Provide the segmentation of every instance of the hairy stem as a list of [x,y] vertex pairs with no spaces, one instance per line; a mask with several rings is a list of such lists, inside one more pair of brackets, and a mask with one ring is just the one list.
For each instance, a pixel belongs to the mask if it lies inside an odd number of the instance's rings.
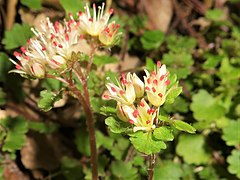
[[149,154],[149,161],[148,176],[148,180],[153,180],[154,169],[155,161],[155,157],[156,159],[155,154],[151,154],[150,156]]

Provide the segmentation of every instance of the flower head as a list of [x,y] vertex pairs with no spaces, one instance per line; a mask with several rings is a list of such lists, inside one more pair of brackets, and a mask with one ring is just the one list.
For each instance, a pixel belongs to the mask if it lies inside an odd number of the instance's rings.
[[114,20],[112,23],[111,23],[100,32],[99,36],[99,40],[102,44],[106,46],[110,46],[117,43],[121,34],[118,30],[120,26],[119,24],[115,24]]
[[146,70],[145,71],[146,75],[144,78],[145,85],[145,89],[147,96],[147,97],[151,104],[157,107],[161,106],[165,101],[166,98],[168,94],[171,90],[168,90],[167,92],[167,86],[169,86],[170,82],[170,81],[168,78],[168,73],[165,65],[162,65],[162,67],[159,61],[158,64],[158,69],[156,73],[156,71],[152,71],[151,74]]
[[10,71],[31,76],[39,78],[42,78],[49,69],[62,70],[66,69],[67,63],[71,60],[71,56],[73,52],[79,52],[79,44],[80,36],[79,23],[73,20],[73,18],[70,14],[70,20],[63,23],[55,22],[54,24],[47,18],[41,22],[39,29],[31,29],[35,35],[33,38],[29,39],[27,44],[23,47],[20,48],[21,52],[14,52],[15,57],[19,60],[19,64],[11,60],[16,66],[16,70]]
[[128,120],[128,122],[134,125],[133,131],[135,132],[139,130],[148,131],[154,130],[156,126],[154,125],[156,124],[155,119],[157,119],[156,116],[157,118],[158,109],[156,109],[150,108],[150,107],[144,99],[143,98],[137,107],[137,109],[134,105],[130,106],[123,104],[118,104],[118,108],[117,114],[120,119],[124,121]]
[[104,95],[104,98],[107,99],[113,99],[123,104],[130,105],[135,101],[136,96],[133,83],[132,83],[131,79],[131,75],[132,74],[128,73],[125,79],[125,75],[123,73],[121,76],[120,81],[121,82],[117,81],[117,85],[113,84],[115,83],[109,82],[106,85],[106,86],[110,94],[111,95]]
[[108,21],[110,17],[113,12],[113,9],[108,10],[110,11],[104,12],[105,3],[103,3],[102,6],[98,6],[98,10],[97,11],[96,6],[97,5],[93,4],[93,15],[92,17],[89,8],[90,7],[86,4],[84,8],[85,10],[85,12],[79,12],[78,17],[79,15],[79,20],[81,25],[80,28],[86,33],[92,36],[98,36],[101,31],[107,26]]

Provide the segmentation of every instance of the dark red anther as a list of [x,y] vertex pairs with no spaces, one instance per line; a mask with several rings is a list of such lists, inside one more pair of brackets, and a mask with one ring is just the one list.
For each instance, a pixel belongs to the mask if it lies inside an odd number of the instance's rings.
[[140,104],[141,107],[144,107],[145,106],[144,102],[141,101]]
[[69,41],[69,35],[67,33],[65,36],[66,41]]
[[122,90],[119,91],[120,95],[122,95],[126,93]]
[[89,21],[92,22],[93,22],[93,18],[89,18]]
[[147,119],[146,124],[148,124],[152,121],[148,120]]
[[165,77],[165,75],[163,75],[160,77],[160,81],[162,81]]
[[22,55],[16,51],[13,52],[15,53],[13,53],[15,57],[20,57]]
[[57,46],[57,42],[55,41],[53,41],[53,45],[56,46]]
[[159,93],[158,96],[161,97],[163,96],[162,93]]
[[161,62],[159,61],[157,61],[157,67],[160,68],[161,66]]
[[106,94],[102,96],[106,99],[109,99],[110,97],[110,96]]
[[170,84],[170,80],[169,79],[165,82],[166,86],[168,86]]
[[114,10],[112,8],[109,10],[109,14],[113,14]]
[[111,87],[111,90],[114,92],[116,92],[116,89],[113,87]]
[[157,79],[156,78],[153,82],[153,84],[157,85],[158,83]]
[[127,121],[132,124],[134,124],[134,121],[130,119]]
[[17,68],[15,69],[21,69],[21,67],[18,63],[15,67]]
[[25,54],[26,53],[26,49],[23,47],[20,48],[21,51],[23,51],[21,52]]
[[150,88],[148,87],[144,88],[148,91],[150,91]]
[[133,116],[134,118],[138,118],[136,117],[140,114],[139,113],[137,109],[135,111],[134,109]]
[[155,94],[156,91],[157,90],[153,87],[152,86],[152,90]]
[[59,48],[63,48],[63,47],[60,43],[58,46]]
[[149,84],[151,83],[151,79],[149,77],[147,80],[148,85]]
[[156,76],[156,71],[152,71],[151,75],[154,76]]

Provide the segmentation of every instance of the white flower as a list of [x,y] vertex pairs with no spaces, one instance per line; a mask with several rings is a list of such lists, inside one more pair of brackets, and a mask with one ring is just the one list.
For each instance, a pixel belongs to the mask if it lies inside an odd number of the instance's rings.
[[148,99],[152,105],[156,106],[157,107],[161,106],[165,101],[166,97],[171,90],[168,90],[167,92],[167,87],[170,83],[170,81],[168,78],[168,73],[165,65],[162,65],[162,67],[159,61],[158,63],[158,69],[156,73],[156,71],[152,71],[151,74],[146,70],[145,71],[146,75],[144,78],[145,86],[145,90],[147,94]]
[[36,37],[29,39],[27,45],[20,48],[21,52],[14,52],[15,57],[20,61],[17,63],[12,60],[11,61],[17,66],[16,70],[10,71],[13,72],[33,76],[39,78],[44,76],[46,71],[53,69],[57,70],[61,70],[63,72],[66,68],[68,61],[71,61],[71,57],[73,52],[79,52],[79,41],[81,40],[81,36],[79,28],[79,24],[73,18],[70,14],[70,20],[63,23],[55,22],[55,25],[47,18],[41,22],[39,29],[31,29],[34,33]]
[[103,2],[102,6],[98,6],[98,10],[97,11],[96,6],[97,5],[93,4],[93,16],[91,16],[88,4],[86,4],[84,8],[85,10],[85,12],[79,12],[78,17],[79,15],[79,21],[81,25],[80,28],[86,33],[92,36],[98,36],[101,31],[107,26],[108,21],[110,17],[113,12],[113,9],[111,9],[107,12],[104,12],[104,8],[105,4]]
[[136,109],[133,105],[131,106],[130,106],[123,104],[118,104],[117,109],[118,107],[119,111],[117,114],[120,119],[124,121],[127,121],[128,119],[128,122],[134,125],[133,130],[135,132],[140,130],[147,131],[151,131],[156,128],[157,119],[158,109],[154,109],[149,106],[143,98]]
[[136,96],[133,84],[131,80],[131,75],[132,74],[128,73],[125,79],[125,75],[122,74],[120,80],[121,81],[116,83],[119,85],[115,85],[114,83],[110,82],[107,83],[106,86],[109,92],[109,95],[104,95],[104,98],[107,99],[113,99],[123,104],[130,105],[135,101]]
[[137,99],[138,98],[142,98],[144,94],[144,84],[138,76],[134,73],[131,75],[131,80],[133,84]]

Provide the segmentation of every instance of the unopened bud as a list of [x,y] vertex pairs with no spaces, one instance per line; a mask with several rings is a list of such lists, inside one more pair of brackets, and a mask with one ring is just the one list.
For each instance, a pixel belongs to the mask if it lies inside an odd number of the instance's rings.
[[138,76],[134,73],[132,76],[132,81],[136,95],[137,98],[139,98],[143,97],[144,93],[144,84]]

